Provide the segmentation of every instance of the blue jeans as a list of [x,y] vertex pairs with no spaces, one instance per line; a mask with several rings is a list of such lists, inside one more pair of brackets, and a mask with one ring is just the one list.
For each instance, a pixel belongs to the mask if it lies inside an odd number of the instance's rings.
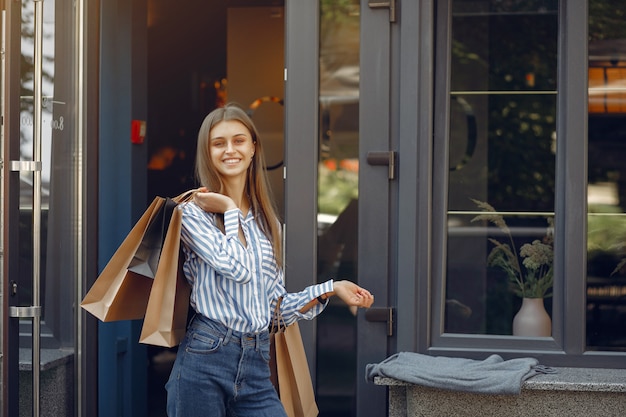
[[188,327],[186,335],[179,348],[173,368],[166,386],[167,394],[167,413],[169,417],[286,417],[286,413],[270,380],[269,360],[270,356],[270,344],[268,331],[252,335],[235,331],[197,314]]

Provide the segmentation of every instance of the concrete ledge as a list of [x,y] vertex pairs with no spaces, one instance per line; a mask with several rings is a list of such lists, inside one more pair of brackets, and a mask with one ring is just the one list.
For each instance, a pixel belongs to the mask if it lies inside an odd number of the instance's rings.
[[[41,349],[40,354],[41,363],[40,370],[40,413],[42,417],[55,416],[73,417],[74,413],[74,354],[72,350],[54,349]],[[19,376],[20,389],[19,408],[19,417],[28,417],[32,415],[32,352],[27,349],[20,349]]]
[[558,372],[554,374],[541,374],[531,378],[523,383],[520,395],[492,395],[471,393],[438,389],[415,385],[390,378],[375,377],[375,384],[389,387],[389,417],[406,417],[427,416],[431,417],[468,416],[492,417],[553,416],[581,417],[594,416],[620,417],[626,415],[626,369],[555,368]]

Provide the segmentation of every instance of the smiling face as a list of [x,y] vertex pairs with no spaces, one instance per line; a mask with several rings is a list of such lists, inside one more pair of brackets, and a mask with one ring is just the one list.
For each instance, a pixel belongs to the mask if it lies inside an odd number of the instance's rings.
[[235,120],[224,120],[214,125],[209,134],[209,152],[212,164],[217,172],[221,175],[224,180],[240,178],[245,181],[248,168],[251,164],[255,149],[255,145],[250,132],[243,123]]

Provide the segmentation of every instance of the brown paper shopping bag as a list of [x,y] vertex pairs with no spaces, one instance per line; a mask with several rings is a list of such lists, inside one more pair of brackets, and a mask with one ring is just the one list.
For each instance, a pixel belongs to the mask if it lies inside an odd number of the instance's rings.
[[311,377],[298,323],[296,322],[286,327],[284,331],[275,333],[274,338],[279,397],[289,417],[317,417],[319,412],[315,399]]
[[143,272],[141,263],[159,261],[161,250],[160,243],[154,244],[155,238],[153,231],[157,231],[156,242],[163,239],[170,222],[176,205],[182,202],[190,200],[194,193],[193,189],[171,199],[162,197],[155,197],[149,207],[131,230],[105,267],[81,302],[81,307],[103,321],[131,320],[144,318],[153,282],[152,274]]
[[103,321],[128,320],[144,318],[144,316],[153,279],[128,270],[129,266],[141,244],[143,237],[151,222],[163,207],[166,198],[156,197],[129,233],[100,274],[82,301],[81,307]]
[[177,346],[185,335],[189,303],[190,288],[182,270],[182,260],[180,250],[180,239],[182,216],[181,210],[174,209],[163,245],[158,266],[150,294],[140,338],[140,343],[169,347]]

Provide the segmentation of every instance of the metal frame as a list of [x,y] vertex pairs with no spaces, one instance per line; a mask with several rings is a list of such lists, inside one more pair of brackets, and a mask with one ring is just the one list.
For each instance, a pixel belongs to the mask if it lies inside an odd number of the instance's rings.
[[[447,164],[435,161],[447,161],[450,112],[448,102],[450,90],[450,53],[449,49],[451,21],[451,1],[439,1],[437,7],[437,37],[435,43],[437,74],[434,94],[435,100],[435,127],[433,163],[434,170],[433,183],[433,203],[432,222],[433,226],[432,243],[433,268],[431,278],[432,291],[431,326],[428,331],[430,338],[425,350],[433,354],[456,355],[461,354],[465,356],[481,357],[486,352],[506,350],[513,354],[538,349],[547,352],[563,353],[556,340],[543,341],[521,340],[514,341],[502,336],[481,335],[477,337],[472,335],[444,334],[445,294],[445,282],[447,250],[446,236],[448,175],[449,171]],[[555,325],[555,334],[559,333]],[[555,295],[555,301],[559,297]]]
[[[560,142],[557,146],[557,177],[562,178],[557,183],[555,207],[556,214],[555,259],[562,261],[555,264],[555,277],[560,280],[554,283],[562,296],[554,300],[554,309],[562,314],[556,322],[559,338],[570,365],[574,362],[572,355],[576,357],[584,354],[586,347],[585,337],[586,333],[586,281],[587,259],[586,255],[587,229],[587,173],[588,112],[587,108],[588,64],[588,5],[586,0],[565,1],[561,0],[559,10],[559,75],[558,84],[560,93],[557,98],[557,131]],[[576,363],[584,362],[585,366],[609,366],[620,362],[622,367],[626,366],[625,357],[601,360],[602,353],[599,358],[581,357]]]
[[[20,161],[19,144],[9,142],[8,138],[19,138],[20,122],[19,107],[19,83],[7,83],[7,79],[19,78],[19,60],[5,59],[10,52],[19,54],[20,48],[19,24],[21,9],[21,3],[3,2],[2,87],[2,113],[3,119],[1,151],[2,183],[0,187],[2,223],[8,218],[17,220],[19,213],[19,178],[18,171],[29,170],[34,172],[33,246],[34,250],[33,269],[33,306],[19,307],[10,296],[10,283],[6,278],[18,275],[18,261],[8,261],[18,256],[17,250],[9,252],[7,242],[17,242],[19,235],[17,228],[19,222],[10,221],[6,228],[2,227],[2,272],[1,279],[3,287],[2,330],[2,415],[17,415],[19,388],[18,380],[19,318],[33,318],[33,378],[32,413],[36,416],[41,413],[39,388],[40,354],[39,297],[39,257],[41,244],[38,240],[41,223],[40,217],[41,159],[41,130],[42,121],[41,106],[34,106],[35,148],[33,161]],[[96,188],[96,165],[88,162],[98,155],[93,152],[95,144],[88,133],[97,125],[97,114],[87,105],[97,99],[98,85],[96,59],[99,54],[97,31],[98,27],[99,2],[91,2],[88,7],[85,0],[79,0],[76,4],[75,15],[70,16],[75,27],[76,53],[80,55],[76,61],[74,70],[78,77],[76,93],[76,113],[78,127],[72,139],[77,141],[77,146],[74,187],[71,191],[74,199],[68,203],[75,226],[77,242],[71,268],[73,276],[86,281],[93,280],[97,246],[86,243],[95,239],[95,227],[87,221],[87,215],[96,212],[94,194]],[[84,369],[96,370],[97,358],[94,327],[82,322],[82,311],[75,308],[70,319],[74,329],[75,350],[74,374],[77,380],[74,385],[75,415],[94,415],[97,406],[96,383],[97,371],[85,376]],[[43,0],[34,0],[37,28],[35,35],[36,50],[41,52],[42,38]],[[35,59],[35,103],[42,103],[41,81],[42,73],[40,52]],[[83,284],[77,281],[74,293],[67,293],[70,301],[77,306],[82,298]],[[86,36],[87,29],[91,31],[89,40],[91,53],[87,55]],[[92,73],[87,77],[88,65]],[[88,19],[93,26],[87,27]],[[19,245],[12,244],[13,249]]]
[[4,2],[5,19],[3,21],[3,58],[4,80],[2,113],[3,121],[2,129],[4,138],[3,148],[3,173],[2,177],[3,187],[2,201],[4,226],[3,231],[3,260],[2,315],[3,319],[2,334],[2,409],[3,415],[18,415],[19,405],[15,400],[19,393],[19,384],[9,384],[8,381],[17,381],[19,377],[19,337],[9,337],[9,335],[19,335],[19,324],[17,320],[9,320],[9,309],[16,301],[10,296],[12,288],[10,277],[17,275],[18,271],[17,262],[8,262],[13,256],[13,250],[6,242],[15,241],[19,233],[17,221],[8,222],[7,219],[17,219],[19,215],[19,205],[14,202],[19,201],[19,175],[9,174],[9,166],[4,161],[20,159],[19,147],[14,145],[9,139],[16,134],[19,138],[19,96],[20,84],[8,82],[19,73],[19,60],[7,60],[6,56],[9,51],[20,50],[21,46],[21,39],[19,35],[21,12],[19,3]]
[[359,153],[358,246],[358,283],[373,292],[376,298],[375,307],[384,314],[380,316],[389,318],[379,324],[373,315],[357,314],[357,389],[356,410],[358,416],[384,415],[386,404],[384,392],[372,384],[366,382],[365,369],[367,364],[381,361],[389,355],[389,346],[394,337],[392,318],[395,301],[390,296],[390,289],[393,285],[391,259],[392,225],[395,219],[392,213],[395,206],[393,190],[396,186],[396,176],[390,170],[392,162],[402,165],[402,159],[389,158],[389,167],[381,167],[368,163],[368,154],[382,152],[394,156],[392,123],[393,83],[397,81],[393,71],[394,50],[397,46],[397,16],[395,9],[383,10],[361,1],[360,78],[359,107]]
[[[5,134],[4,124],[0,128],[0,287],[5,294],[5,274],[4,263],[5,250],[4,246],[5,238],[4,214],[5,198],[5,172],[4,168],[5,154]],[[5,111],[6,73],[6,46],[7,12],[4,5],[4,0],[0,9],[1,16],[0,27],[0,87],[0,109],[2,120],[6,115]],[[6,404],[5,375],[6,364],[4,359],[5,345],[3,342],[5,337],[5,324],[6,310],[4,307],[4,301],[2,299],[0,311],[0,355],[2,359],[0,362],[0,404]],[[6,408],[3,406],[1,411],[3,415],[6,415]]]
[[400,158],[399,171],[397,225],[398,240],[396,253],[397,273],[396,283],[397,303],[397,351],[425,351],[430,343],[429,331],[431,324],[430,306],[432,301],[430,277],[433,269],[431,257],[433,169],[432,171],[433,137],[434,58],[435,0],[402,4],[402,19],[400,27],[401,47],[399,54],[401,60],[396,57],[394,63],[399,66],[400,82],[402,87],[399,91],[399,132],[398,137]]
[[[9,83],[10,89],[6,89],[7,79],[19,78],[19,60],[9,60],[11,67],[5,67],[6,52],[21,51],[21,38],[16,35],[20,27],[21,7],[3,2],[3,107],[3,135],[7,140],[3,144],[3,185],[2,189],[3,221],[8,218],[17,219],[19,215],[19,171],[33,171],[33,216],[32,225],[33,271],[33,284],[31,306],[12,305],[16,302],[11,298],[13,283],[4,278],[12,276],[18,272],[17,262],[8,262],[15,256],[8,249],[6,242],[13,241],[17,242],[19,231],[17,227],[18,222],[14,221],[3,231],[3,302],[3,331],[2,335],[3,351],[2,381],[18,380],[19,340],[19,318],[32,318],[32,412],[35,417],[40,415],[40,340],[41,318],[40,293],[41,198],[42,106],[35,103],[42,103],[43,0],[35,0],[34,5],[34,34],[33,161],[20,162],[19,141],[17,145],[10,139],[17,136],[12,132],[19,132],[19,111],[11,111],[19,108],[19,83]],[[5,384],[3,388],[3,412],[13,415],[17,412],[18,406],[16,399],[19,393],[18,384]]]
[[[284,167],[285,189],[285,227],[284,234],[286,287],[288,291],[299,291],[306,286],[316,283],[317,269],[315,255],[317,251],[316,223],[317,199],[318,123],[319,106],[318,102],[319,80],[319,33],[319,5],[317,0],[285,0],[285,146],[284,154],[286,163]],[[315,370],[315,342],[316,330],[313,323],[302,323],[300,327],[310,369]],[[302,190],[311,190],[303,193]],[[312,372],[313,379],[316,373]]]
[[[76,227],[79,232],[75,270],[77,278],[74,296],[74,305],[79,305],[86,291],[95,280],[98,272],[97,265],[97,245],[89,242],[96,242],[97,232],[98,137],[96,133],[98,129],[99,65],[99,22],[100,0],[77,0],[75,9],[76,69],[78,86],[75,99],[77,112],[76,127],[76,136],[79,158],[75,165],[80,172],[75,183],[77,222]],[[97,415],[98,403],[97,365],[98,361],[97,338],[97,320],[81,309],[74,309],[74,328],[75,352],[74,361],[75,383],[75,417]]]
[[[437,6],[437,37],[435,43],[437,74],[434,94],[435,100],[433,171],[433,188],[432,201],[433,206],[432,219],[433,231],[431,236],[433,269],[430,280],[432,287],[432,303],[430,307],[431,326],[428,330],[430,341],[422,349],[436,355],[460,355],[481,358],[486,352],[507,351],[514,355],[528,350],[540,350],[546,354],[554,353],[563,354],[557,339],[544,341],[524,340],[513,340],[509,338],[495,335],[475,335],[444,334],[445,294],[445,284],[447,248],[446,238],[448,173],[448,164],[435,162],[448,160],[449,112],[448,100],[450,95],[450,53],[449,49],[451,20],[451,1],[440,1]],[[555,322],[555,336],[559,334]],[[558,312],[556,306],[553,311]]]

